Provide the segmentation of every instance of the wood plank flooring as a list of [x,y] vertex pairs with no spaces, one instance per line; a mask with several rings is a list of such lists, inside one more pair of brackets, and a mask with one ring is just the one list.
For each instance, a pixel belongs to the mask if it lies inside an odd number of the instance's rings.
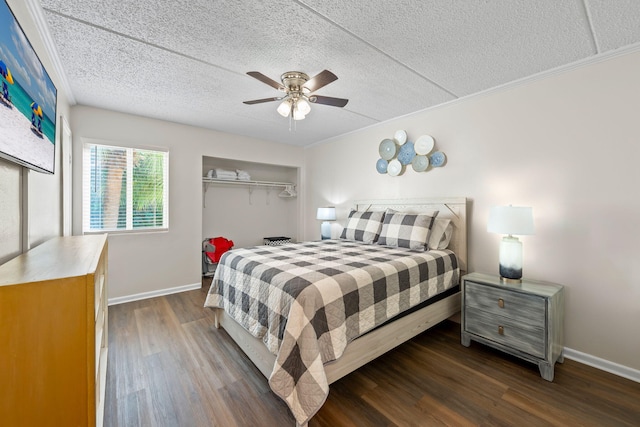
[[[640,426],[640,384],[598,370],[570,360],[556,366],[554,383],[541,379],[536,366],[474,343],[468,349],[460,345],[459,324],[446,321],[333,384],[327,402],[310,423],[310,427],[421,426]],[[295,426],[294,420],[284,402],[270,391],[267,381],[223,330],[213,328],[213,315],[203,305],[210,280],[206,278],[202,289],[109,307],[109,360],[106,391],[105,426],[119,427],[146,426],[267,426]]]

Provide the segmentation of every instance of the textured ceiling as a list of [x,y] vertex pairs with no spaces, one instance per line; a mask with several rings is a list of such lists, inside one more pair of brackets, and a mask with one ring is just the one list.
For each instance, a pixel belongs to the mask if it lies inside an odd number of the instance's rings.
[[[303,146],[488,89],[639,42],[640,38],[640,1],[634,0],[365,0],[271,0],[267,1],[207,0],[40,0],[49,32],[71,91],[77,103],[264,139]],[[325,69],[332,71],[340,79],[318,90],[316,94],[350,99],[345,109],[313,104],[311,113],[290,132],[289,121],[276,113],[277,102],[247,106],[241,101],[279,96],[280,92],[246,75],[247,71],[259,71],[275,80],[285,71],[302,71],[312,76]]]

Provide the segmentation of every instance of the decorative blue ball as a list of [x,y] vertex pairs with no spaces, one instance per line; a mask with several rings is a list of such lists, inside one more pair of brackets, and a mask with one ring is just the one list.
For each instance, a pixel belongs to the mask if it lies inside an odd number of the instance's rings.
[[408,142],[400,147],[399,152],[397,158],[402,165],[407,165],[411,163],[413,159],[416,155],[413,142]]
[[376,166],[376,170],[381,174],[386,174],[387,172],[388,165],[388,161],[384,159],[381,158],[377,160]]

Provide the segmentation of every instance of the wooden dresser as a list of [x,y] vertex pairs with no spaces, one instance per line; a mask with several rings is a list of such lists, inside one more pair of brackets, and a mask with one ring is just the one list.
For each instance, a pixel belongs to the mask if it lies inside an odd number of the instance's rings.
[[101,426],[103,421],[108,339],[107,282],[107,234],[54,238],[0,266],[0,426]]

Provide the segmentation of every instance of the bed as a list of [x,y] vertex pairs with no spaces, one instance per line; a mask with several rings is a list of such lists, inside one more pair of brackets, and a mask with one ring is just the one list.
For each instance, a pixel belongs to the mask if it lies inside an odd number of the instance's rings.
[[[271,389],[287,403],[299,426],[304,426],[323,404],[328,394],[330,384],[372,360],[460,311],[459,279],[466,270],[467,256],[466,233],[466,198],[461,198],[409,200],[361,200],[354,204],[354,219],[360,212],[380,218],[382,212],[394,212],[405,223],[407,218],[449,220],[451,238],[446,248],[421,251],[404,248],[405,244],[390,239],[393,224],[388,224],[379,239],[390,245],[367,244],[367,234],[351,239],[340,239],[306,242],[275,247],[269,246],[233,250],[224,255],[216,271],[205,305],[215,310],[215,327],[222,326],[269,381]],[[347,231],[354,221],[349,217]],[[434,228],[434,220],[428,226]]]

